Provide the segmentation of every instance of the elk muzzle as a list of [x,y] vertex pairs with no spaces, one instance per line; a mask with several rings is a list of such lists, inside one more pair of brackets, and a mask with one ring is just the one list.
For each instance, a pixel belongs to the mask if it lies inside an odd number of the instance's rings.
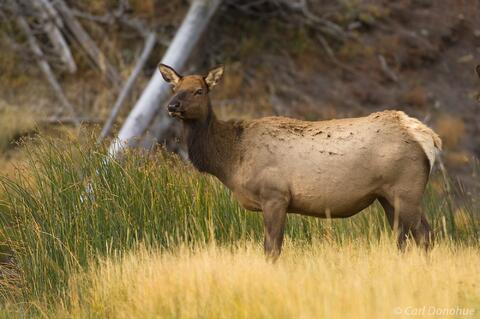
[[172,101],[168,104],[167,108],[168,112],[171,117],[174,117],[183,118],[183,114],[184,112],[181,107],[181,103],[178,101]]

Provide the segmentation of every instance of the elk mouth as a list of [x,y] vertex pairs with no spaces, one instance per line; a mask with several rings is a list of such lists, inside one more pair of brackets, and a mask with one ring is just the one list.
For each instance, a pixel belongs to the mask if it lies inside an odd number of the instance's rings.
[[169,111],[168,113],[172,118],[176,118],[183,119],[184,111]]

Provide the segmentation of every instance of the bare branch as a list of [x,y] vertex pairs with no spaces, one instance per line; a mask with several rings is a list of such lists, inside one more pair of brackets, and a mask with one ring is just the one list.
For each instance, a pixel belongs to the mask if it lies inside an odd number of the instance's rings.
[[285,6],[294,12],[300,13],[306,18],[305,23],[313,27],[317,28],[321,31],[334,37],[340,40],[346,39],[346,34],[342,28],[333,22],[323,18],[316,15],[309,9],[307,0],[299,0],[295,2],[288,0],[278,0],[281,4]]
[[[111,25],[117,22],[125,26],[134,30],[145,38],[151,33],[150,29],[142,20],[135,18],[129,17],[124,14],[123,10],[118,9],[111,13],[103,15],[95,15],[81,11],[77,9],[72,8],[71,11],[75,17],[91,21],[98,23],[107,25]],[[170,41],[160,32],[157,36],[157,43],[167,47],[170,45]]]
[[116,86],[120,84],[121,79],[116,69],[110,64],[105,56],[98,47],[75,17],[71,10],[63,0],[55,0],[55,6],[62,16],[64,21],[70,30],[90,57],[104,74],[106,74],[111,83]]
[[74,16],[79,18],[84,19],[103,24],[105,24],[109,25],[114,23],[115,17],[111,14],[99,15],[95,15],[77,10],[78,9],[71,8],[70,10]]
[[385,76],[387,76],[387,78],[394,82],[398,82],[398,78],[396,74],[390,69],[383,55],[379,55],[378,57],[380,64],[382,70]]
[[45,32],[49,38],[54,47],[56,52],[60,55],[62,62],[66,65],[69,72],[72,73],[76,73],[77,67],[72,55],[69,47],[58,27],[62,25],[62,21],[57,12],[48,0],[34,0],[33,3],[37,9],[40,17],[42,21],[42,26]]
[[144,48],[138,61],[134,69],[126,83],[122,89],[113,107],[110,115],[106,123],[103,128],[101,133],[97,141],[99,143],[110,133],[111,129],[116,118],[128,95],[133,87],[135,81],[143,68],[149,57],[152,51],[155,44],[156,38],[155,33],[151,32],[147,38]]
[[[10,1],[16,10],[17,17],[16,19],[19,26],[25,34],[29,45],[37,60],[38,65],[46,77],[48,81],[52,87],[57,97],[60,101],[64,108],[65,108],[71,113],[74,118],[76,118],[76,113],[73,106],[70,103],[66,97],[52,70],[49,65],[44,58],[43,53],[31,29],[26,20],[20,11],[17,4],[13,1]],[[80,124],[78,120],[75,123],[78,127]]]
[[339,61],[336,57],[333,50],[332,50],[330,46],[324,37],[320,34],[318,34],[317,37],[327,55],[335,65],[348,72],[357,75],[359,75],[357,71],[353,68]]
[[37,120],[37,123],[43,125],[78,125],[78,123],[85,124],[100,124],[104,122],[102,119],[85,117],[61,117],[51,116],[53,117],[49,117]]

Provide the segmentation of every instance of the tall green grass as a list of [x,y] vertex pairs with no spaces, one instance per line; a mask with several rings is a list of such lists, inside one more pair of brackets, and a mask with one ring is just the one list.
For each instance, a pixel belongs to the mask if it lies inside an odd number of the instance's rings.
[[[29,148],[29,164],[12,179],[1,178],[0,233],[1,248],[10,271],[3,270],[0,274],[5,279],[0,282],[4,298],[18,302],[35,300],[48,303],[63,294],[71,275],[86,268],[97,257],[121,254],[141,244],[145,246],[171,250],[180,245],[201,245],[213,241],[221,245],[235,244],[247,240],[261,240],[263,236],[262,218],[259,214],[243,210],[231,196],[230,192],[213,177],[200,174],[176,157],[160,151],[149,155],[139,152],[130,152],[120,162],[108,159],[106,148],[92,143],[76,143],[54,139],[42,138]],[[374,205],[362,213],[345,220],[326,220],[290,215],[286,233],[292,240],[309,242],[314,238],[339,242],[358,239],[379,240],[381,232],[390,231],[380,206]],[[463,223],[454,215],[452,199],[448,196],[438,196],[430,187],[425,197],[425,208],[438,240],[453,240],[468,244],[477,243],[480,229],[478,218],[470,207],[463,208]]]

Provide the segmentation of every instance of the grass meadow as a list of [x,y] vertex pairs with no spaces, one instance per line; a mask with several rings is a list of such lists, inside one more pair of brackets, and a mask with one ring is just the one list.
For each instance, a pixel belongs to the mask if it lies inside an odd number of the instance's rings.
[[109,160],[105,146],[98,146],[91,140],[82,143],[42,137],[25,143],[26,164],[18,167],[15,173],[0,179],[0,279],[1,317],[82,318],[391,318],[434,315],[438,317],[480,317],[480,253],[479,248],[480,224],[478,212],[468,202],[459,207],[444,189],[448,180],[437,180],[434,187],[428,187],[423,206],[435,233],[436,244],[429,254],[412,246],[405,252],[399,252],[380,206],[376,204],[350,219],[328,220],[289,215],[284,252],[276,264],[267,263],[262,255],[263,231],[261,215],[243,210],[227,190],[214,178],[200,174],[176,157],[159,150],[150,154],[132,151],[120,161]]

